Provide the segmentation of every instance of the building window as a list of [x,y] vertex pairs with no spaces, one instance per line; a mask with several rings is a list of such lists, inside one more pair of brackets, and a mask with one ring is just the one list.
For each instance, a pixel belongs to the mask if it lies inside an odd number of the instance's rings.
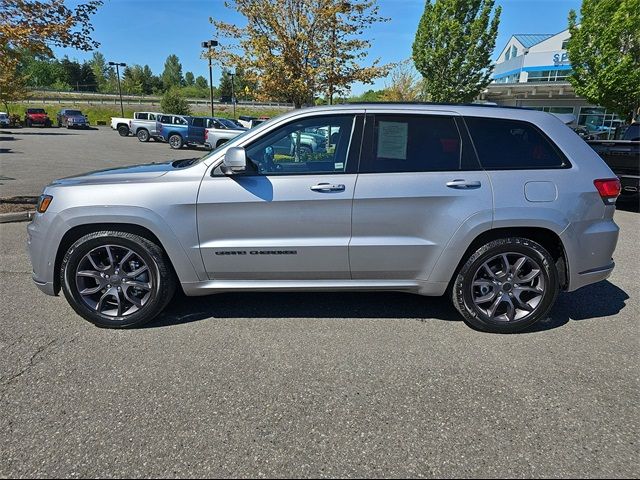
[[570,74],[572,70],[545,70],[543,71],[532,71],[528,72],[527,82],[565,82]]
[[545,106],[537,106],[535,107],[526,107],[531,109],[557,114],[574,114],[574,108],[572,107]]
[[578,124],[587,128],[589,133],[606,138],[612,137],[616,128],[624,123],[614,112],[608,112],[605,108],[597,107],[581,107],[578,119]]

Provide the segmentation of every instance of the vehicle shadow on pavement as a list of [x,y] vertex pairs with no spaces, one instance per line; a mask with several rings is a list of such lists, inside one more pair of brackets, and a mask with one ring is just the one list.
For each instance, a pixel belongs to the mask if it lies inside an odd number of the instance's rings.
[[[352,319],[390,319],[428,321],[433,320],[462,321],[461,317],[453,307],[448,297],[423,297],[411,294],[387,292],[365,293],[361,292],[341,293],[285,293],[281,292],[257,293],[229,293],[198,297],[187,297],[179,291],[162,315],[142,328],[158,328],[215,318],[264,318],[279,319],[283,318]],[[561,293],[549,316],[521,333],[530,333],[554,329],[563,326],[571,320],[579,321],[615,315],[625,307],[625,301],[630,298],[625,291],[606,280],[571,293]]]
[[162,327],[207,319],[224,318],[318,318],[363,319],[374,318],[423,320],[431,318],[448,321],[459,321],[460,317],[447,298],[443,297],[428,298],[410,294],[389,292],[339,292],[306,292],[302,293],[284,292],[258,292],[218,294],[204,297],[187,297],[179,291],[162,315],[142,328]]
[[553,329],[563,326],[571,320],[579,321],[616,315],[626,306],[626,302],[630,297],[625,291],[608,281],[605,281],[586,286],[574,292],[564,292],[560,293],[554,306],[551,311],[549,316],[521,333],[529,333]]

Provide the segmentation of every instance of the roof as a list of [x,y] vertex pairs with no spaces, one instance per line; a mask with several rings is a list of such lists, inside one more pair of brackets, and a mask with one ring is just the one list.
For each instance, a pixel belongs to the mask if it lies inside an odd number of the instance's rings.
[[529,48],[555,35],[556,34],[516,34],[514,36],[525,48]]

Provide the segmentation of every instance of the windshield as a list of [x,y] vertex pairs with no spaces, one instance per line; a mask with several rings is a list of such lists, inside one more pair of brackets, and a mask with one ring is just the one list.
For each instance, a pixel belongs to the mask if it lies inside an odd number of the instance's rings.
[[81,111],[75,110],[66,110],[66,115],[79,116],[83,115],[82,114]]
[[228,128],[235,129],[236,129],[240,126],[234,122],[228,119],[224,118],[218,118],[219,123],[220,123]]
[[45,112],[45,110],[43,109],[28,109],[27,112],[33,114],[44,114]]

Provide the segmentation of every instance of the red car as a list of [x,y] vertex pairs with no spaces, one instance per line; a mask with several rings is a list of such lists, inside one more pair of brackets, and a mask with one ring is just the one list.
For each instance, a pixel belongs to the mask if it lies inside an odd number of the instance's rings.
[[52,123],[47,114],[45,110],[41,108],[28,108],[25,113],[25,118],[24,120],[25,126],[30,127],[36,125],[41,125],[45,127],[51,127]]

